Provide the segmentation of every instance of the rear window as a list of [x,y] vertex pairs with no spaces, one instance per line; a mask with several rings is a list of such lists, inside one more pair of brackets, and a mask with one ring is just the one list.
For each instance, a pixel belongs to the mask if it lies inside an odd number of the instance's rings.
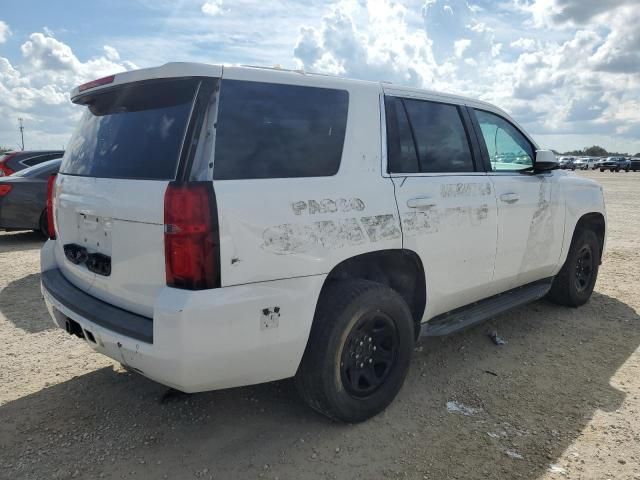
[[26,158],[25,160],[21,160],[21,163],[28,166],[33,166],[51,160],[63,157],[63,152],[58,152],[60,153],[44,154]]
[[142,82],[122,87],[82,99],[87,108],[67,148],[60,172],[72,175],[108,178],[167,180],[174,179],[184,138],[199,80],[195,79],[169,80]]
[[42,178],[52,174],[57,173],[61,163],[61,159],[53,159],[55,160],[50,160],[31,167],[24,169],[13,174],[13,176],[20,177],[38,177]]
[[222,80],[215,147],[214,178],[218,180],[331,176],[338,172],[342,154],[348,113],[348,92],[342,90],[230,80]]

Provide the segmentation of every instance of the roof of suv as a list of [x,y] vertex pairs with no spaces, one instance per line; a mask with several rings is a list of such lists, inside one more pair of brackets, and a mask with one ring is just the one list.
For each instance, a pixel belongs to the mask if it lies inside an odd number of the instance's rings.
[[235,73],[244,72],[253,76],[278,78],[282,80],[288,79],[298,79],[302,76],[320,79],[329,86],[338,86],[346,83],[368,85],[381,85],[385,88],[410,93],[428,94],[459,103],[472,104],[492,109],[497,109],[494,105],[483,101],[464,96],[425,89],[397,85],[383,81],[377,82],[365,80],[352,79],[326,74],[307,72],[303,70],[292,70],[275,67],[269,67],[245,65],[239,66],[227,66],[188,62],[171,62],[158,67],[154,67],[118,73],[113,80],[105,84],[83,89],[83,85],[75,88],[71,92],[72,99],[82,96],[86,90],[96,91],[102,88],[106,88],[119,84],[149,79],[194,76],[203,76],[220,77],[224,69]]
[[[188,62],[171,62],[158,67],[154,67],[123,72],[81,85],[73,89],[70,96],[74,103],[81,103],[81,98],[86,94],[122,84],[151,79],[187,77],[197,76],[206,77],[221,77],[224,71],[233,78],[277,83],[303,84],[306,77],[315,86],[342,88],[359,84],[364,86],[382,88],[392,94],[401,94],[409,96],[426,96],[435,101],[448,102],[463,105],[467,105],[502,115],[518,126],[516,122],[508,113],[492,104],[479,100],[459,95],[412,87],[402,86],[382,81],[378,82],[352,79],[331,75],[307,72],[303,70],[289,70],[276,67],[246,66],[227,66]],[[532,143],[538,147],[532,137],[524,132]]]

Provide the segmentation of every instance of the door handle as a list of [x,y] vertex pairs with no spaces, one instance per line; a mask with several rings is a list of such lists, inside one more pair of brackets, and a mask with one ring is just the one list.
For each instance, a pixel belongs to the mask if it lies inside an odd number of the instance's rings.
[[407,200],[407,206],[410,208],[424,208],[433,207],[437,204],[429,197],[425,196],[423,197],[418,197],[412,198]]
[[503,202],[510,204],[516,203],[520,198],[519,194],[513,193],[506,193],[500,195],[500,200]]

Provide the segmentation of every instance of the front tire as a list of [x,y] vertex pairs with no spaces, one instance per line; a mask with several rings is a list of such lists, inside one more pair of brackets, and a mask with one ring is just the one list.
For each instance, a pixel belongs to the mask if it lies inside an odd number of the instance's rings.
[[382,284],[360,279],[333,281],[325,288],[320,298],[307,346],[296,376],[296,385],[301,396],[310,407],[335,420],[352,423],[364,421],[384,410],[397,395],[405,379],[410,363],[414,345],[414,327],[412,315],[407,304],[397,292]]
[[601,246],[599,239],[592,230],[580,229],[575,232],[566,261],[559,273],[555,278],[548,296],[551,301],[564,306],[577,307],[586,303],[591,296],[596,282],[600,262]]

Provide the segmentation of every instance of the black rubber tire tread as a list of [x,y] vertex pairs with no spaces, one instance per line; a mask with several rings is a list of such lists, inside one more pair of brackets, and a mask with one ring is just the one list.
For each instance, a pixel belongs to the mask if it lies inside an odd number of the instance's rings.
[[49,238],[48,225],[47,212],[46,208],[41,214],[39,221],[39,230],[42,235],[47,239]]
[[[597,279],[598,272],[602,247],[596,234],[592,230],[583,228],[578,228],[574,234],[566,261],[562,268],[554,280],[551,288],[548,294],[548,298],[555,303],[562,305],[576,308],[586,303],[590,298]],[[576,288],[574,271],[577,255],[584,244],[589,242],[594,256],[595,255],[592,278],[589,287],[580,293]]]
[[[409,368],[415,342],[413,318],[410,309],[402,297],[394,290],[382,284],[362,279],[337,280],[326,286],[319,300],[307,346],[295,378],[296,386],[300,395],[311,408],[336,421],[355,423],[366,420],[379,413],[387,407],[395,397],[403,384]],[[397,362],[394,370],[380,388],[365,399],[351,397],[342,386],[339,367],[342,348],[353,325],[362,314],[372,308],[383,310],[392,318],[396,326],[400,343]]]

